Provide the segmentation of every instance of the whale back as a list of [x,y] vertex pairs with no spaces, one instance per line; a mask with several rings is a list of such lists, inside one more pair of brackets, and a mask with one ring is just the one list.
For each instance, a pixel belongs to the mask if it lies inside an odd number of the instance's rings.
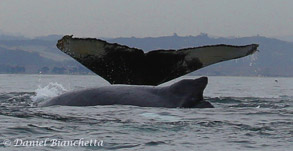
[[178,100],[175,100],[180,104],[177,106],[185,108],[190,108],[195,107],[201,105],[212,107],[212,105],[207,102],[203,100],[203,95],[204,89],[205,89],[208,82],[208,78],[206,77],[200,77],[202,78],[194,79],[185,79],[175,83],[170,86],[169,85],[168,91],[176,97],[177,96],[178,96]]
[[208,81],[206,77],[202,77],[197,79],[188,79],[182,80],[173,84],[169,86],[164,87],[148,86],[140,86],[120,85],[91,88],[69,92],[63,94],[41,103],[38,105],[43,107],[48,106],[56,105],[77,106],[85,106],[108,105],[132,105],[144,107],[162,107],[173,108],[177,107],[182,108],[208,108],[213,107],[211,104],[203,100],[203,92],[206,86]]

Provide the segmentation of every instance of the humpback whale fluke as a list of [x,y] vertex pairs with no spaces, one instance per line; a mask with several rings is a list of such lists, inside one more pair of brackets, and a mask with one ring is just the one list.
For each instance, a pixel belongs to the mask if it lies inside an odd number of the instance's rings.
[[142,49],[133,48],[115,43],[112,44],[102,40],[91,38],[75,38],[67,35],[58,41],[57,46],[60,50],[66,53],[92,71],[111,83],[112,84],[146,85],[158,85],[189,73],[212,64],[219,62],[243,57],[254,53],[257,49],[258,45],[254,44],[243,46],[219,45],[215,45],[174,50],[155,50],[144,53]]

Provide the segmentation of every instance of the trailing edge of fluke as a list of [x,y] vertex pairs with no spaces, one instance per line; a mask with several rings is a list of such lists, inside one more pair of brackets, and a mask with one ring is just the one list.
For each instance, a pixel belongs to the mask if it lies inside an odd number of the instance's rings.
[[155,50],[144,53],[142,49],[133,48],[115,43],[109,43],[100,39],[88,38],[73,38],[73,36],[66,35],[58,41],[57,45],[58,49],[72,57],[86,67],[112,84],[144,85],[158,85],[189,73],[212,64],[228,60],[240,58],[254,53],[258,49],[258,44],[254,44],[242,46],[236,46],[220,44],[221,45],[214,45],[181,49],[177,50]]

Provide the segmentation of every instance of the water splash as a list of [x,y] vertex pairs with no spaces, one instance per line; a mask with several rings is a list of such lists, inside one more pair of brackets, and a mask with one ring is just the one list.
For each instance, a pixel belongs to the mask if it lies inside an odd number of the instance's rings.
[[53,83],[50,83],[46,86],[42,88],[42,87],[39,86],[39,88],[35,90],[35,95],[33,96],[31,96],[31,100],[35,102],[41,102],[43,101],[59,95],[64,93],[68,91],[68,90],[63,87],[64,86],[56,82]]
[[258,53],[257,52],[249,56],[250,60],[249,66],[251,66],[255,65],[258,58]]

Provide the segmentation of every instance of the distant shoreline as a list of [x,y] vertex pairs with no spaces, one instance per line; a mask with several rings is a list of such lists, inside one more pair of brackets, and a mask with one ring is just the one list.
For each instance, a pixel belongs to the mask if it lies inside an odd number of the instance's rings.
[[[293,42],[287,42],[273,38],[269,38],[261,36],[243,37],[213,37],[206,34],[202,34],[195,36],[179,36],[175,34],[172,36],[150,37],[146,38],[138,38],[134,37],[126,38],[110,38],[105,40],[110,43],[117,43],[141,49],[146,52],[151,50],[162,49],[176,49],[199,46],[220,44],[241,45],[255,43],[259,44],[259,52],[253,56],[243,58],[220,63],[210,66],[192,73],[192,75],[232,76],[263,77],[293,77],[293,50]],[[27,39],[19,40],[19,37],[10,37],[10,40],[0,40],[0,74],[36,74],[40,73],[57,75],[61,74],[76,75],[84,75],[93,74],[92,72],[56,48],[56,43],[62,35],[54,35],[56,36],[42,37],[31,39]]]

